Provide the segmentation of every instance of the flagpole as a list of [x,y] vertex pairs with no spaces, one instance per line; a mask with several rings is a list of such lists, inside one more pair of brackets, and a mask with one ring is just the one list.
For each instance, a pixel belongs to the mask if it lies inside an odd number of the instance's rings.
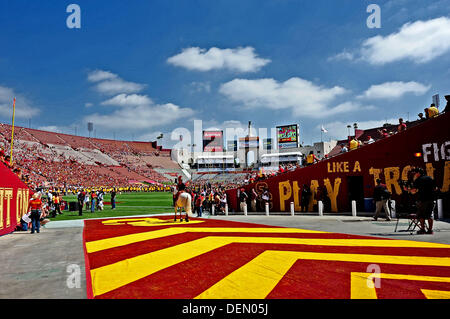
[[14,133],[14,129],[15,111],[15,104],[16,100],[14,97],[13,103],[13,107],[12,124],[12,129],[11,144],[10,161],[10,167],[12,164],[13,155],[13,151]]

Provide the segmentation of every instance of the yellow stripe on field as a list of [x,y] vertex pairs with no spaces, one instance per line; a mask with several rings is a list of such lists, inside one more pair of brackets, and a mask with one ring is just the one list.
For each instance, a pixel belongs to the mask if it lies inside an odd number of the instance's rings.
[[434,290],[421,289],[421,291],[425,296],[428,299],[450,299],[450,291],[446,291]]

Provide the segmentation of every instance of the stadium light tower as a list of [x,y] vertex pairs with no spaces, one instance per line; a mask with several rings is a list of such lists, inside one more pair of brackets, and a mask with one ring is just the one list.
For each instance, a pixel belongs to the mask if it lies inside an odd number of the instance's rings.
[[92,122],[88,122],[87,125],[87,126],[89,133],[89,138],[91,137],[91,133],[93,130],[93,124]]

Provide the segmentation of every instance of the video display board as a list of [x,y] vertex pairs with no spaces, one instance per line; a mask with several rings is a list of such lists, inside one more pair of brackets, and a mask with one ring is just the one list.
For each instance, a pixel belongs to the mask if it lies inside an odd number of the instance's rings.
[[277,127],[277,139],[278,147],[279,149],[290,148],[297,148],[299,144],[299,137],[298,124],[292,124],[294,125],[278,126]]
[[223,131],[203,131],[203,151],[206,152],[222,152],[224,151],[223,142]]

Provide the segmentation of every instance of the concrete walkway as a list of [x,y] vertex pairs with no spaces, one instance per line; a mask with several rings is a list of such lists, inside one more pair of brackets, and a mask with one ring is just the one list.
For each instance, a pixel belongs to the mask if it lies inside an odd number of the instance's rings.
[[[53,221],[48,223],[39,234],[30,234],[30,232],[16,232],[0,237],[0,298],[7,299],[11,298],[52,299],[81,299],[86,298],[86,282],[84,258],[82,243],[83,220]],[[435,221],[435,235],[419,235],[404,231],[408,226],[407,220],[400,220],[398,232],[394,232],[396,220],[387,222],[382,219],[374,221],[369,217],[335,216],[274,216],[257,215],[245,216],[241,215],[219,216],[213,216],[205,215],[204,218],[219,219],[268,225],[290,227],[358,235],[373,236],[407,240],[422,241],[450,244],[450,221]],[[139,218],[147,216],[126,216],[118,218],[133,217]],[[168,213],[158,215],[172,215]],[[78,276],[79,281],[75,280]]]

